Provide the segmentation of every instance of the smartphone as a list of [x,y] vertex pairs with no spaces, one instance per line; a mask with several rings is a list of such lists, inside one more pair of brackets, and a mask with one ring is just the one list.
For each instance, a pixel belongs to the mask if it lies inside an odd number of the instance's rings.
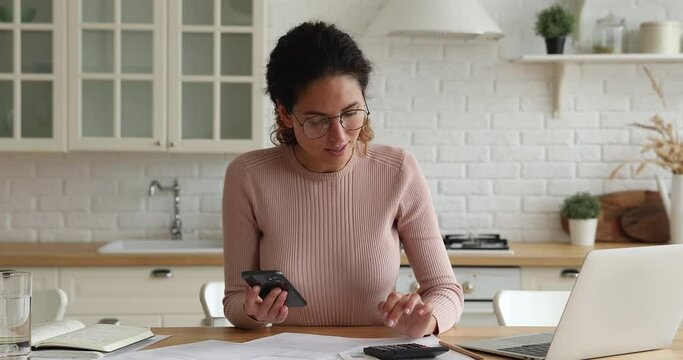
[[287,279],[282,272],[275,270],[265,270],[261,271],[244,271],[240,274],[250,287],[252,287],[257,285],[261,287],[259,295],[263,300],[271,290],[275,288],[280,288],[287,291],[288,293],[285,305],[289,307],[302,307],[307,305],[306,301],[303,297]]

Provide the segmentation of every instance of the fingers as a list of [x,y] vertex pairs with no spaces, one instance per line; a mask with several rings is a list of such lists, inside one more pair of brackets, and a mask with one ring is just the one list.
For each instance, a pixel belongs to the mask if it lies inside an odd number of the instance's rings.
[[[274,297],[272,306],[267,310],[267,316],[268,322],[276,322],[281,313],[284,308],[284,304],[287,297],[287,291],[282,290]],[[271,291],[271,293],[266,297],[269,297],[275,291]]]
[[[378,308],[382,315],[385,324],[390,327],[394,327],[399,321],[403,315],[411,315],[417,307],[423,305],[419,294],[403,294],[395,292],[391,292],[387,298],[387,300],[378,304]],[[424,309],[420,307],[419,309]]]
[[431,302],[427,302],[429,303],[417,305],[414,310],[418,316],[431,316],[433,311],[433,306]]
[[288,314],[288,307],[286,306],[282,306],[275,319],[273,322],[273,323],[278,324],[284,322]]
[[[263,300],[263,303],[258,306],[256,317],[259,321],[266,322],[272,322],[275,316],[269,316],[270,311],[278,297],[282,293],[282,289],[278,288],[274,288],[269,292]],[[279,308],[276,310],[279,311]]]
[[288,308],[284,304],[287,297],[287,292],[279,288],[273,288],[262,300],[259,296],[260,288],[259,286],[255,286],[246,290],[244,309],[247,315],[260,322],[277,323],[281,323],[286,319],[288,312]]
[[391,292],[388,296],[386,300],[378,304],[378,310],[386,317],[390,311],[392,311],[394,307],[399,300],[405,296],[406,295],[396,292]]
[[420,295],[416,294],[413,293],[408,296],[408,300],[404,303],[403,308],[403,313],[407,315],[411,315],[415,310],[417,306],[422,306],[423,304]]
[[254,317],[258,309],[258,305],[262,302],[258,295],[260,291],[260,286],[254,286],[245,290],[245,302],[244,307],[245,311],[249,316]]

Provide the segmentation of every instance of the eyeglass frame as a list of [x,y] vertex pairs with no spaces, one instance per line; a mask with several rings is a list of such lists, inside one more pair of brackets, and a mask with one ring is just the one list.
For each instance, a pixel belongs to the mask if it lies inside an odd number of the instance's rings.
[[[293,111],[293,109],[290,114],[293,115],[299,125],[302,129],[305,136],[310,139],[318,139],[324,136],[329,133],[331,126],[333,118],[339,118],[339,122],[343,129],[350,131],[354,131],[360,129],[368,123],[370,113],[366,98],[364,95],[363,97],[365,109],[356,108],[343,111],[338,115],[334,116],[328,116],[324,114],[318,115],[310,119],[306,119],[303,123]],[[330,126],[325,133],[317,137],[310,137],[306,132],[304,127],[305,123],[312,119],[319,117],[326,117],[330,122]],[[360,127],[353,129],[349,129],[344,126],[343,119],[344,114],[353,111],[357,111],[361,110],[366,113],[364,122]]]

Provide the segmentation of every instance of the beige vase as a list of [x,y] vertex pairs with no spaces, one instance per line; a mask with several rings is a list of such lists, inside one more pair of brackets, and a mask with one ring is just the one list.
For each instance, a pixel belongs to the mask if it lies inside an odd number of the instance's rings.
[[683,244],[683,175],[679,174],[673,174],[671,181],[671,191],[670,196],[664,181],[664,180],[661,176],[657,176],[657,182],[662,202],[669,218],[670,234],[670,243],[677,244]]

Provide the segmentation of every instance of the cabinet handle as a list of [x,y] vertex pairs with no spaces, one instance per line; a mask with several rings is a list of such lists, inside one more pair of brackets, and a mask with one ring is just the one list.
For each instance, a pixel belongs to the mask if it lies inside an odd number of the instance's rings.
[[565,269],[561,271],[560,276],[560,277],[565,278],[577,278],[579,275],[579,270],[573,269]]
[[161,146],[161,142],[160,141],[156,141],[155,145],[157,146]]
[[475,289],[475,285],[471,281],[467,281],[462,284],[463,292],[466,294],[472,293]]
[[174,142],[170,142],[169,146],[170,144],[170,147],[175,147],[175,143]]
[[98,321],[98,324],[103,324],[116,325],[120,325],[120,322],[118,318],[103,318]]
[[170,278],[174,275],[170,269],[155,269],[151,271],[151,277],[156,278]]

